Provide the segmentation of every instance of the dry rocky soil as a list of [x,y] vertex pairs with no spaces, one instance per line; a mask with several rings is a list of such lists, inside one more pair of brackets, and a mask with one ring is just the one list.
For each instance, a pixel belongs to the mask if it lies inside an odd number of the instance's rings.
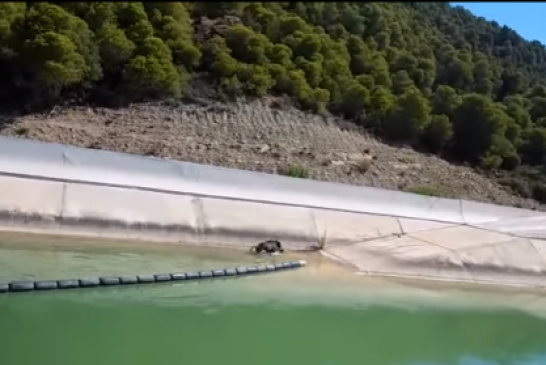
[[[438,195],[536,209],[538,203],[518,197],[492,180],[467,167],[453,165],[435,156],[419,153],[408,148],[394,147],[380,142],[352,123],[334,118],[313,115],[289,108],[278,108],[276,100],[269,100],[224,103],[215,101],[176,105],[158,104],[137,104],[124,108],[58,107],[46,113],[5,118],[0,128],[1,135],[101,149],[160,157],[178,160],[279,174],[292,166],[304,166],[309,178],[321,180],[409,191],[424,191]],[[371,162],[370,155],[376,157]]]

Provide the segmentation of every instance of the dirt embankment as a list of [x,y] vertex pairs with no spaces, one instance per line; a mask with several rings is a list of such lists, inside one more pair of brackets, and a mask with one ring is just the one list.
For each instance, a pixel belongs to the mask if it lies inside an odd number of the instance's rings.
[[[440,195],[529,208],[538,206],[535,202],[517,197],[505,188],[467,167],[455,166],[437,157],[422,154],[406,148],[397,148],[381,143],[353,124],[334,118],[324,118],[292,109],[281,110],[272,106],[266,101],[224,103],[215,102],[171,106],[152,104],[140,104],[121,109],[91,108],[57,108],[49,113],[22,116],[2,125],[0,134],[85,147],[132,153],[277,174],[290,166],[304,166],[309,178],[407,191],[424,191]],[[369,168],[361,168],[367,148],[376,158]]]

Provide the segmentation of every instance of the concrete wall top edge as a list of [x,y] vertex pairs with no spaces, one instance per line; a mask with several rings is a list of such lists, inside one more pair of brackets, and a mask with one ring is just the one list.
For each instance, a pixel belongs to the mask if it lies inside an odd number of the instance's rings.
[[546,239],[546,216],[534,216],[522,217],[482,223],[476,225],[477,227],[489,230],[510,234],[520,237],[542,239]]
[[275,175],[145,157],[141,156],[67,146],[6,137],[0,137],[0,174],[13,174],[64,181],[74,181],[155,190],[176,193],[265,202],[280,204],[385,215],[459,223],[475,224],[504,219],[544,215],[533,211],[458,200],[421,196],[402,192],[293,178]]

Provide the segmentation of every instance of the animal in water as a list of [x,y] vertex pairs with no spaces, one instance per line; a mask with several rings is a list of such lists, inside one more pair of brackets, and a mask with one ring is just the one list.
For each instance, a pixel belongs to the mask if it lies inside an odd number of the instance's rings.
[[252,252],[258,254],[268,253],[269,254],[276,254],[285,252],[280,241],[276,240],[269,240],[267,241],[261,242],[255,246],[254,246],[249,250]]

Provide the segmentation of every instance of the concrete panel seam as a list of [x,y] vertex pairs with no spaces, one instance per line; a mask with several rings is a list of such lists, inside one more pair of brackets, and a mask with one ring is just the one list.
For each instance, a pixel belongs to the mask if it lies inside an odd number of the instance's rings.
[[315,237],[316,235],[316,239],[317,245],[320,245],[324,239],[323,245],[326,245],[327,235],[327,228],[325,231],[324,235],[321,236],[314,212],[314,209],[308,209],[310,213],[310,219],[311,217],[312,226],[311,228],[314,232]]
[[[459,227],[463,226],[467,226],[469,225],[458,223],[449,223],[453,225],[452,226],[446,227],[441,227],[423,230],[405,233],[408,236],[412,234],[428,232],[433,232],[441,230],[450,229]],[[408,219],[406,218],[400,218],[403,219]],[[412,236],[410,236],[413,238],[416,238]],[[494,232],[497,233],[499,232]]]
[[540,240],[545,240],[544,237],[536,237],[532,235],[528,235],[520,234],[508,231],[502,231],[502,230],[485,227],[479,226],[480,225],[475,225],[467,224],[467,226],[477,229],[490,232],[497,233],[505,234],[506,235],[517,238],[531,239]]
[[394,217],[396,220],[398,224],[398,226],[402,235],[403,235],[407,232],[405,232],[402,224],[400,220],[400,217]]
[[62,183],[61,201],[60,208],[59,217],[61,221],[64,219],[65,212],[66,208],[66,203],[67,187],[67,183]]
[[517,238],[530,239],[544,241],[546,240],[544,236],[525,235],[521,234],[516,234],[508,232],[498,231],[499,232],[495,231],[494,232],[506,234]]
[[368,272],[365,270],[360,270],[356,264],[336,254],[329,251],[327,247],[326,249],[322,250],[321,253],[322,254],[328,257],[329,256],[330,256],[335,259],[344,263],[351,266],[357,270],[361,272]]
[[540,251],[535,245],[532,241],[531,239],[527,239],[527,241],[531,247],[532,247],[539,257],[544,264],[546,265],[546,257],[544,257]]
[[459,213],[459,214],[461,218],[462,224],[467,224],[467,222],[464,214],[463,203],[462,199],[458,199]]
[[507,232],[499,230],[497,230],[472,224],[465,224],[466,226],[479,230],[492,233],[505,234],[505,235],[517,238],[528,238],[530,237],[521,236],[517,234],[511,232]]
[[[442,246],[442,245],[431,242],[428,241],[421,238],[415,237],[411,235],[413,234],[407,234],[407,237],[409,237],[417,241],[439,248],[443,249],[449,252],[455,253],[456,251],[450,248]],[[430,232],[428,231],[427,231],[425,232]]]
[[334,245],[337,247],[345,247],[363,243],[366,243],[374,241],[379,240],[397,237],[397,238],[402,236],[402,234],[393,233],[393,234],[384,235],[365,239],[360,239],[358,240],[341,243]]
[[434,210],[434,208],[438,203],[442,201],[442,199],[440,198],[435,198],[431,199],[431,200],[427,210]]
[[[67,182],[63,182],[62,188],[62,192],[61,211],[59,216],[62,224],[65,214],[66,208],[66,203],[67,187],[68,183]],[[70,161],[69,157],[65,148],[63,148],[61,156],[62,158],[62,164],[65,165],[70,165]]]
[[196,197],[194,197],[191,201],[193,207],[195,219],[196,227],[196,232],[198,236],[199,237],[203,237],[205,233],[206,225],[206,219],[204,210],[202,202],[200,198]]
[[64,148],[61,155],[62,157],[62,164],[65,165],[69,165],[71,161],[70,160],[65,149]]

